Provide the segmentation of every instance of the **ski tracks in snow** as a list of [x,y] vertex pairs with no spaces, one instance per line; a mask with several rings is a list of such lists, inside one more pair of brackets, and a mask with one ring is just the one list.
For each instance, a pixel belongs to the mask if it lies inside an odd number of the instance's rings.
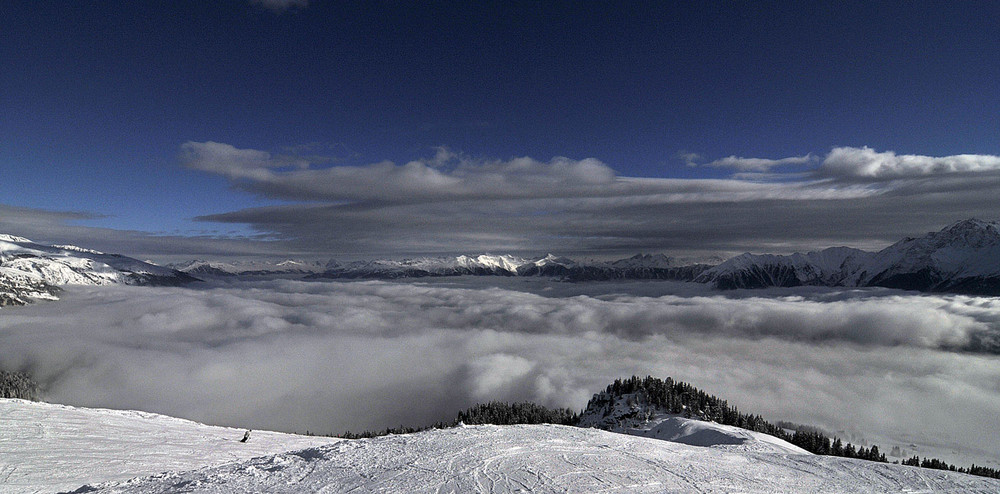
[[433,493],[470,492],[506,493],[527,492],[663,492],[706,493],[738,492],[757,493],[788,492],[830,493],[851,492],[956,492],[983,493],[1000,491],[1000,481],[940,471],[822,456],[748,452],[696,446],[575,427],[539,425],[533,426],[469,426],[404,435],[350,441],[189,472],[178,472],[89,487],[100,493],[212,492],[329,492],[422,492]]

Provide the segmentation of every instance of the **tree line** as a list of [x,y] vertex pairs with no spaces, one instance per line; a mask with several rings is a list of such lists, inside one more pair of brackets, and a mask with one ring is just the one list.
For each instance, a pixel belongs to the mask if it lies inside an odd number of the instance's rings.
[[439,429],[453,427],[463,424],[470,425],[490,424],[495,425],[540,424],[576,425],[579,415],[568,408],[551,409],[531,402],[518,402],[512,403],[497,401],[492,401],[487,403],[481,403],[458,413],[457,417],[451,422],[441,422],[425,427],[408,427],[388,428],[380,430],[367,430],[357,433],[349,431],[337,436],[348,439],[368,438],[393,434],[404,434],[418,432],[431,429]]
[[16,372],[11,372],[0,370],[0,398],[12,398],[38,401],[39,391],[39,386],[27,374]]
[[1000,470],[992,468],[980,466],[973,464],[969,467],[956,467],[956,466],[937,459],[933,459],[925,458],[921,461],[920,457],[916,455],[910,458],[905,459],[900,463],[904,465],[916,466],[927,468],[952,471],[985,477],[1000,478]]

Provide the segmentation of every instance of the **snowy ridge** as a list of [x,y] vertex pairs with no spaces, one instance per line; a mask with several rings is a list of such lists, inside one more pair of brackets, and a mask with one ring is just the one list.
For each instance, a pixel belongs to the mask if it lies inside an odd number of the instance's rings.
[[99,251],[84,248],[72,245],[53,245],[52,247],[64,250],[95,254],[105,254]]
[[129,284],[160,284],[175,285],[196,280],[191,276],[166,268],[116,254],[108,254],[74,246],[37,244],[25,238],[5,234],[0,236],[0,305],[23,305],[34,300],[44,299],[51,300],[57,298],[60,286],[71,285],[104,285],[120,283]]
[[786,256],[743,254],[701,273],[694,281],[712,284],[721,289],[801,286],[806,285],[859,287],[874,286],[925,291],[951,292],[1000,296],[1000,223],[970,219],[955,223],[939,231],[917,238],[907,238],[875,253],[841,247],[803,254],[799,253]]
[[694,281],[714,284],[717,288],[724,289],[741,288],[786,287],[807,285],[836,286],[843,284],[855,270],[860,269],[874,256],[869,252],[846,247],[835,247],[815,252],[790,254],[785,256],[769,254],[756,255],[747,253],[732,258],[715,267],[709,269],[700,274]]
[[709,266],[702,265],[676,266],[672,258],[662,255],[637,255],[630,258],[613,261],[579,261],[551,254],[535,259],[526,259],[515,256],[483,254],[475,256],[465,255],[450,257],[362,261],[345,264],[332,264],[326,271],[309,276],[310,278],[361,279],[387,279],[444,276],[543,276],[572,281],[591,281],[633,279],[656,279],[689,280]]
[[169,267],[194,276],[217,276],[221,277],[236,276],[298,275],[312,274],[322,272],[326,269],[330,263],[312,262],[288,259],[276,262],[260,261],[230,262],[222,262],[199,260],[195,260],[177,264],[171,264]]
[[0,241],[4,242],[23,243],[27,243],[31,241],[26,238],[7,234],[0,234]]

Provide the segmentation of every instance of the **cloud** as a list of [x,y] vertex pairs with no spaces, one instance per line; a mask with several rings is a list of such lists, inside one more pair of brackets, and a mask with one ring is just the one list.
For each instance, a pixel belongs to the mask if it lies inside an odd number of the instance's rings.
[[[854,148],[835,148],[814,170],[781,171],[780,166],[818,163],[812,155],[772,159],[729,157],[709,164],[737,170],[729,179],[626,178],[595,158],[537,160],[526,157],[503,160],[475,158],[441,147],[432,156],[400,164],[384,162],[360,166],[327,166],[292,156],[276,157],[269,153],[211,142],[184,144],[183,161],[188,167],[229,177],[234,186],[267,197],[308,203],[221,213],[200,217],[204,221],[247,224],[302,251],[320,250],[347,258],[485,252],[617,256],[657,250],[694,258],[723,257],[747,251],[789,252],[845,245],[876,250],[905,236],[918,235],[971,216],[993,218],[1000,171],[955,164],[961,162],[989,162],[989,156],[931,158],[956,170],[982,170],[939,174],[932,181],[920,176],[861,180],[841,165],[847,157],[893,155]],[[691,162],[700,158],[690,153],[679,156]],[[910,157],[898,156],[900,162],[910,163]]]
[[894,151],[878,152],[870,148],[839,147],[833,149],[822,162],[819,172],[828,176],[840,178],[889,179],[920,177],[972,172],[1000,172],[1000,156],[967,154],[939,157],[916,155],[897,155]]
[[582,407],[590,396],[617,377],[648,374],[681,378],[768,418],[798,420],[837,430],[849,425],[864,433],[896,428],[915,433],[939,431],[995,455],[1000,452],[983,434],[1000,402],[996,356],[954,352],[978,335],[1000,329],[1000,303],[993,299],[956,296],[907,295],[887,290],[849,291],[822,290],[714,293],[699,285],[670,283],[576,284],[474,279],[425,283],[277,281],[196,289],[132,287],[71,288],[62,301],[0,311],[0,368],[29,370],[44,384],[49,400],[71,404],[141,409],[234,426],[330,433],[402,425],[420,425],[451,418],[460,410],[482,400],[531,400],[550,406]]
[[381,162],[363,166],[338,166],[315,168],[300,159],[288,157],[275,157],[264,151],[237,148],[233,146],[209,141],[203,143],[189,142],[182,145],[181,162],[190,168],[222,175],[234,181],[237,186],[271,197],[299,200],[409,202],[474,199],[531,198],[574,195],[591,191],[614,182],[615,172],[596,159],[574,160],[558,157],[545,163],[525,157],[509,160],[472,160],[440,147],[433,158],[416,160],[400,165],[389,162]]
[[289,167],[304,169],[308,167],[309,163],[301,159],[288,157],[274,156],[269,152],[250,149],[239,149],[231,145],[209,141],[202,143],[187,142],[181,146],[180,160],[189,168],[219,174],[231,179],[263,179],[267,177],[260,171],[274,168]]
[[702,160],[703,156],[698,153],[681,151],[677,153],[677,157],[684,161],[687,166],[692,167],[698,166],[697,162]]
[[291,8],[304,8],[308,6],[309,0],[250,0],[254,4],[259,5],[275,12],[282,12]]
[[111,253],[120,253],[143,259],[155,258],[165,262],[187,260],[193,257],[230,257],[269,256],[278,251],[284,251],[284,255],[294,255],[300,253],[286,242],[257,240],[244,238],[217,236],[187,236],[158,234],[146,232],[89,227],[77,225],[78,221],[98,219],[102,216],[84,212],[64,211],[54,211],[16,207],[0,204],[0,232],[25,237],[40,243],[76,245]]
[[824,167],[846,156],[888,155],[861,148],[836,148],[813,171],[797,171],[739,172],[726,179],[648,178],[622,176],[597,159],[555,158],[545,161],[524,157],[505,160],[474,158],[441,146],[425,157],[400,164],[385,162],[356,166],[331,165],[331,159],[294,154],[316,152],[315,148],[270,152],[208,141],[184,143],[179,152],[181,163],[192,169],[225,177],[234,187],[290,204],[208,214],[197,218],[219,232],[229,222],[256,233],[249,237],[225,238],[225,233],[194,237],[82,227],[73,222],[92,217],[84,213],[42,211],[0,207],[0,231],[58,244],[72,244],[161,261],[254,256],[349,259],[494,252],[536,256],[549,252],[580,257],[620,257],[642,252],[664,252],[687,259],[718,259],[746,252],[788,253],[844,245],[876,251],[906,236],[917,236],[969,217],[996,219],[996,198],[1000,191],[1000,170],[955,165],[959,162],[990,162],[987,156],[930,158],[931,162],[954,163],[930,175],[861,177],[853,171],[837,174]]
[[812,163],[815,159],[811,154],[809,155],[776,159],[746,158],[731,156],[707,163],[704,166],[726,168],[732,168],[739,171],[750,172],[765,172],[775,167],[789,165],[803,165]]

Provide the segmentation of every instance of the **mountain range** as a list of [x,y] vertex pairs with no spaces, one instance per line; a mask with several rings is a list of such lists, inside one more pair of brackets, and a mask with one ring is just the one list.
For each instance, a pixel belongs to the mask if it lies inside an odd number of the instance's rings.
[[384,279],[419,277],[454,276],[472,275],[479,276],[529,276],[552,277],[567,281],[596,281],[634,279],[649,279],[691,281],[710,265],[677,265],[674,259],[663,255],[639,254],[630,258],[613,261],[579,261],[551,254],[531,260],[514,256],[485,254],[476,256],[460,256],[452,258],[431,258],[407,259],[399,261],[387,260],[363,261],[344,264],[333,263],[324,271],[307,277],[313,279],[325,278],[340,279],[377,278]]
[[805,286],[855,287],[881,287],[934,292],[1000,295],[1000,223],[968,219],[916,238],[906,238],[874,253],[849,247],[834,247],[818,251],[785,255],[744,253],[714,266],[706,264],[680,264],[673,258],[662,255],[642,254],[614,261],[579,261],[550,254],[534,260],[504,255],[461,256],[448,258],[430,258],[362,261],[343,264],[331,260],[325,270],[307,275],[310,279],[387,279],[444,276],[546,276],[568,281],[643,280],[669,280],[708,283],[718,290]]
[[347,262],[286,260],[278,262],[260,261],[235,262],[193,261],[164,267],[116,254],[109,254],[69,245],[42,245],[21,237],[0,234],[0,305],[21,305],[35,299],[55,299],[62,285],[101,285],[117,283],[157,285],[180,285],[203,278],[271,276],[311,279],[389,279],[452,276],[546,277],[571,282],[621,280],[668,280],[704,283],[720,290],[807,286],[851,287],[881,287],[932,292],[942,292],[1000,296],[1000,223],[969,218],[917,238],[906,238],[874,253],[844,246],[787,255],[744,253],[718,264],[685,264],[662,254],[641,254],[613,261],[579,261],[551,254],[532,259],[509,255],[484,255]]

